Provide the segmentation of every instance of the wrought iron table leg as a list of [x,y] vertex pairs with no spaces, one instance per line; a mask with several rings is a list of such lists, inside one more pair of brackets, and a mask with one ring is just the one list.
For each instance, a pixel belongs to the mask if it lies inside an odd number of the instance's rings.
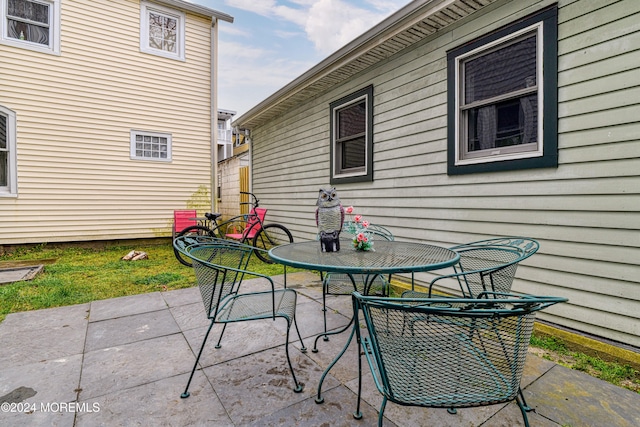
[[[346,343],[344,347],[340,353],[336,357],[325,370],[322,375],[319,382],[317,395],[314,401],[318,404],[324,403],[324,399],[321,395],[321,391],[323,382],[325,378],[329,372],[338,361],[344,354],[348,348],[351,342],[356,331],[357,326],[354,322],[354,316],[351,320],[347,327],[340,331],[341,332],[345,330],[352,324],[353,324],[352,330]],[[318,351],[314,349],[313,351]]]
[[349,323],[344,327],[339,330],[319,334],[315,339],[314,342],[314,346],[312,350],[313,354],[318,352],[317,344],[320,337],[324,337],[324,341],[328,341],[328,336],[331,335],[335,335],[343,333],[345,331],[352,325],[353,321],[353,317],[352,317]]
[[[322,333],[317,336],[314,341],[314,345],[312,350],[313,354],[318,352],[317,343],[321,336],[324,341],[328,341],[330,335],[334,335],[341,334],[349,328],[353,321],[353,316],[349,323],[345,327],[340,329],[336,331]],[[354,277],[349,273],[348,276],[352,282],[354,289],[357,289]],[[323,302],[324,310],[326,310],[326,303],[324,302],[325,294],[323,288]],[[326,330],[326,312],[324,313],[325,321],[325,332]],[[367,286],[365,283],[365,289]],[[324,282],[323,287],[324,289]]]

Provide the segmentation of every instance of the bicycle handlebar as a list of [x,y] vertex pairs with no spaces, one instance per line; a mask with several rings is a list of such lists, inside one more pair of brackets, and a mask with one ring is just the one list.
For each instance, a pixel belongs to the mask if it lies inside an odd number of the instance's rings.
[[242,192],[241,190],[240,194],[242,195],[243,194],[249,195],[253,198],[253,202],[240,202],[241,206],[243,204],[247,204],[252,205],[257,208],[258,206],[259,208],[259,201],[255,195],[253,193],[249,192]]

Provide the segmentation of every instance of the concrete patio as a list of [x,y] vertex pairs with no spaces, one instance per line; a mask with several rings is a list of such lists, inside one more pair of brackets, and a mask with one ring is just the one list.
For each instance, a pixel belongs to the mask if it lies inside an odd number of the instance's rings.
[[[296,376],[306,385],[302,393],[294,393],[283,347],[285,329],[284,320],[247,322],[229,325],[220,349],[213,349],[221,326],[214,328],[191,386],[189,399],[180,399],[208,324],[197,287],[98,301],[86,304],[9,315],[0,325],[0,402],[4,402],[0,414],[0,426],[369,426],[377,424],[377,411],[381,400],[367,367],[364,382],[363,420],[355,420],[352,416],[356,403],[357,377],[356,350],[352,347],[329,374],[323,386],[324,404],[318,405],[314,400],[319,379],[324,369],[343,346],[348,334],[332,337],[329,342],[319,341],[319,353],[299,352],[299,342],[293,342],[291,353]],[[528,404],[536,410],[528,414],[531,426],[640,426],[640,395],[529,354],[521,386]],[[523,426],[520,410],[514,403],[459,410],[455,416],[445,410],[402,407],[389,403],[384,426]],[[288,286],[298,291],[297,319],[307,347],[311,349],[314,337],[322,330],[321,284],[316,273],[294,273],[288,275]],[[350,297],[333,297],[328,301],[330,328],[346,325],[351,315]],[[253,279],[242,284],[244,292],[264,288],[264,281]],[[11,412],[23,408],[27,413]],[[275,280],[282,284],[283,275]]]

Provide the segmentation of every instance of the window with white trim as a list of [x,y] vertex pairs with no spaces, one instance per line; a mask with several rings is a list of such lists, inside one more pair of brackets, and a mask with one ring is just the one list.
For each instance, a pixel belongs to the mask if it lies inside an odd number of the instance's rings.
[[13,196],[17,195],[17,162],[16,149],[16,114],[11,110],[4,107],[0,106],[0,196]]
[[171,150],[172,138],[171,134],[165,133],[151,132],[132,130],[131,133],[131,159],[140,160],[167,161],[171,161]]
[[171,9],[152,3],[141,1],[140,47],[141,51],[147,53],[184,61],[185,57],[185,15],[183,12]]
[[60,54],[60,0],[0,0],[0,43],[46,53]]
[[331,183],[364,182],[373,180],[373,87],[369,86],[330,104],[331,130],[331,143],[330,147],[331,165]]
[[557,9],[553,7],[529,17],[489,35],[448,53],[449,93],[449,135],[448,174],[470,173],[475,172],[557,166]]

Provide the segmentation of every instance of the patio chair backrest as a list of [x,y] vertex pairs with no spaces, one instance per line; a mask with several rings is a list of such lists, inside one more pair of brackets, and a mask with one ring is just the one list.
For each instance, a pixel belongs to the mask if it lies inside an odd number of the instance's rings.
[[[392,233],[386,228],[382,226],[375,224],[371,224],[367,227],[371,240],[382,240],[393,241],[394,237]],[[345,221],[343,225],[342,232],[346,237],[352,237],[352,233],[349,233],[350,224],[354,223],[351,221]]]
[[482,292],[488,291],[502,293],[510,292],[519,263],[535,253],[539,247],[538,242],[532,239],[524,238],[498,238],[460,245],[450,248],[460,254],[460,260],[458,265],[453,267],[458,275],[456,276],[464,296],[470,298],[478,297]]
[[246,225],[242,235],[242,240],[247,239],[253,239],[257,233],[261,230],[261,224],[263,224],[266,216],[267,209],[263,208],[252,208],[248,217]]
[[205,308],[205,312],[210,319],[214,319],[225,299],[236,294],[241,283],[252,251],[251,247],[230,242],[226,243],[197,243],[186,247],[183,251],[191,260]]
[[174,217],[173,234],[174,236],[186,228],[190,226],[197,225],[197,220],[195,219],[197,216],[197,210],[174,210]]
[[[446,298],[403,299],[366,297],[356,292],[353,296],[354,313],[361,311],[369,336],[361,340],[364,354],[371,368],[378,389],[387,400],[403,405],[448,408],[486,405],[514,400],[518,392],[536,311],[567,299],[562,298],[503,295],[501,300]],[[355,324],[360,325],[356,316]],[[359,326],[357,332],[361,338]]]

